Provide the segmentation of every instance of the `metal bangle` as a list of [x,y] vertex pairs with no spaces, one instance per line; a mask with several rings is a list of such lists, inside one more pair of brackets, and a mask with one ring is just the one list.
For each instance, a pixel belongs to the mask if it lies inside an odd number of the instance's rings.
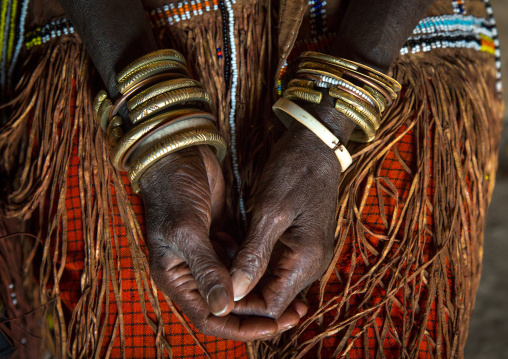
[[138,193],[140,189],[138,182],[141,177],[151,165],[168,155],[184,148],[199,145],[209,145],[214,147],[219,161],[222,161],[226,154],[226,143],[224,139],[218,131],[204,130],[195,130],[175,135],[164,140],[151,148],[135,161],[130,169],[128,174],[134,191]]
[[305,62],[301,62],[299,65],[299,69],[304,69],[304,68],[317,70],[324,71],[339,77],[340,78],[344,77],[343,76],[343,72],[342,70],[338,70],[336,67],[321,63],[306,61]]
[[335,105],[335,109],[345,115],[358,125],[357,126],[362,130],[360,131],[355,131],[351,137],[350,140],[357,142],[367,143],[372,141],[375,137],[376,132],[373,127],[371,123],[352,106],[344,102],[337,98]]
[[371,123],[375,130],[379,129],[380,125],[380,116],[374,108],[364,100],[360,100],[356,97],[347,92],[340,89],[334,88],[329,88],[329,95],[335,99],[339,99],[348,104],[352,106]]
[[195,109],[182,109],[180,110],[170,111],[151,118],[139,124],[126,133],[112,150],[111,155],[111,162],[113,166],[121,170],[126,171],[132,162],[129,155],[132,147],[135,147],[140,140],[152,131],[157,129],[162,125],[169,125],[176,122],[180,119],[184,119],[195,116],[210,119],[215,119],[212,115],[208,113],[199,111]]
[[303,87],[292,87],[285,90],[283,94],[283,97],[289,100],[301,100],[316,104],[320,104],[322,100],[322,92]]
[[153,62],[164,60],[177,61],[186,66],[186,61],[182,54],[175,50],[169,49],[164,49],[162,50],[158,50],[147,54],[139,58],[130,64],[116,76],[117,82],[120,82],[126,77],[138,69],[138,68]]
[[[104,90],[100,90],[94,99],[93,104],[94,115],[95,119],[98,120],[99,117],[98,116],[99,109],[104,100],[107,98],[107,92]],[[100,121],[97,121],[98,123],[99,125],[100,123]]]
[[113,105],[110,99],[106,98],[102,102],[99,107],[97,113],[97,120],[100,124],[101,127],[105,132],[107,129],[110,117],[111,110],[113,106]]
[[194,87],[201,87],[200,82],[192,79],[186,78],[179,78],[177,79],[169,80],[158,83],[144,90],[130,99],[127,103],[127,107],[130,112],[138,106],[160,94],[181,88]]
[[387,106],[387,102],[383,95],[379,92],[373,88],[368,85],[364,85],[363,88],[370,93],[375,100],[376,100],[379,105],[380,113],[383,113]]
[[166,72],[171,72],[178,73],[185,77],[189,76],[186,66],[179,62],[166,60],[162,60],[164,61],[159,61],[150,63],[140,67],[131,73],[118,83],[118,89],[120,93],[124,94],[132,87],[143,80],[154,75]]
[[314,87],[314,82],[310,80],[298,79],[294,79],[290,80],[287,86],[289,87],[287,88],[294,87],[301,87],[313,89]]
[[210,118],[204,117],[199,117],[194,115],[190,115],[185,118],[181,118],[171,121],[171,123],[165,123],[150,131],[142,138],[139,141],[129,148],[123,159],[123,167],[127,169],[141,156],[148,150],[156,144],[171,136],[184,132],[197,129],[217,130],[214,123]]
[[310,51],[306,51],[301,54],[301,58],[305,60],[306,59],[328,63],[332,65],[338,66],[342,68],[348,69],[360,72],[365,71],[366,75],[383,82],[390,86],[395,92],[399,92],[401,89],[401,85],[394,79],[389,76],[378,71],[370,67],[357,62],[317,52]]
[[344,75],[349,76],[353,78],[363,82],[368,85],[380,92],[387,100],[388,107],[393,102],[391,101],[397,98],[397,94],[389,87],[385,84],[379,81],[362,74],[358,72],[348,70],[344,70]]
[[347,61],[346,60],[329,55],[317,52],[311,51],[305,51],[299,56],[303,59],[308,58],[311,60],[315,60],[329,63],[347,68],[354,70],[358,70],[358,66]]
[[367,72],[367,76],[368,75],[379,80],[383,78],[383,82],[388,82],[391,86],[395,92],[399,92],[401,89],[401,84],[397,81],[391,77],[365,65],[349,60],[342,59],[345,61],[350,64],[358,66],[358,70],[362,69]]
[[129,98],[133,93],[140,89],[144,87],[161,81],[162,80],[166,80],[170,79],[181,78],[181,74],[169,73],[164,73],[150,77],[149,77],[139,82],[123,94],[121,96],[114,104],[110,114],[110,119],[117,114],[121,107]]
[[161,111],[173,106],[189,102],[197,102],[204,103],[208,109],[211,105],[211,96],[204,89],[194,87],[192,88],[183,88],[163,93],[147,101],[130,112],[129,116],[133,124],[137,124],[144,119]]

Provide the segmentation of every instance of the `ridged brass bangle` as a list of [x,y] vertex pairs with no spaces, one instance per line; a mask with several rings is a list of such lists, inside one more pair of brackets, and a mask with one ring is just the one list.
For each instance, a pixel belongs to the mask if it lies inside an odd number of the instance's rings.
[[348,70],[344,70],[344,75],[349,76],[370,86],[375,89],[381,93],[386,97],[388,106],[391,105],[392,101],[397,98],[397,95],[393,89],[385,84],[379,81],[362,74],[358,72]]
[[321,63],[306,61],[299,63],[299,69],[311,69],[323,71],[330,73],[341,78],[343,77],[343,71],[340,70],[333,66]]
[[336,99],[339,99],[348,104],[352,106],[371,123],[375,130],[379,129],[380,125],[380,114],[376,111],[377,110],[365,101],[358,99],[358,97],[354,96],[349,93],[337,88],[330,88],[329,91],[330,96]]
[[340,84],[336,87],[342,89],[347,92],[349,92],[359,97],[363,100],[367,100],[368,102],[372,104],[376,107],[379,112],[380,110],[380,106],[379,104],[373,96],[366,90],[352,83],[345,79],[340,79],[341,82],[348,86],[353,87],[360,93],[356,93],[352,90]]
[[358,70],[363,69],[366,73],[366,74],[374,78],[380,79],[384,82],[388,82],[394,90],[395,92],[399,92],[401,90],[401,86],[400,83],[391,77],[365,65],[349,60],[344,60],[350,64],[358,66]]
[[125,93],[120,96],[113,106],[110,115],[110,119],[117,114],[120,109],[125,102],[129,99],[132,94],[146,86],[166,80],[172,79],[181,78],[181,74],[169,73],[163,73],[158,75],[152,76],[140,81],[133,86],[128,89]]
[[376,133],[371,123],[354,108],[350,105],[344,102],[337,98],[335,105],[335,109],[345,115],[358,125],[361,130],[360,136],[356,135],[349,139],[358,142],[367,143],[372,141],[375,137]]
[[101,128],[102,128],[104,132],[107,129],[111,111],[113,105],[110,99],[106,98],[100,105],[97,112],[97,119],[100,124]]
[[177,79],[169,80],[161,82],[146,89],[140,93],[131,98],[127,103],[127,107],[130,112],[138,106],[151,99],[163,93],[182,88],[193,87],[201,87],[200,82],[192,79],[186,78],[179,78]]
[[118,116],[115,116],[108,124],[106,132],[108,137],[114,128],[121,127],[122,123],[123,125],[123,121],[122,117]]
[[[99,91],[94,99],[93,106],[94,113],[94,117],[97,119],[99,118],[98,115],[99,109],[104,100],[107,98],[107,92],[104,90],[100,90],[102,91]],[[98,121],[98,124],[100,124],[100,121]]]
[[303,74],[307,74],[323,76],[332,78],[338,80],[342,80],[342,77],[328,72],[326,71],[314,69],[306,68],[300,68],[302,69],[298,69],[296,73],[298,75]]
[[222,161],[226,154],[226,143],[223,137],[217,131],[203,130],[198,129],[169,137],[151,148],[135,161],[128,174],[134,191],[138,193],[140,189],[138,182],[141,177],[151,165],[168,155],[184,148],[200,145],[209,145],[214,147],[219,161]]
[[151,118],[134,127],[126,133],[112,150],[111,155],[111,162],[113,166],[121,170],[127,171],[127,163],[129,160],[126,155],[130,148],[134,145],[149,132],[157,128],[164,123],[171,122],[175,119],[184,116],[201,116],[199,117],[211,116],[210,114],[193,109],[179,109],[181,110],[170,111]]
[[292,87],[285,90],[283,94],[283,97],[289,100],[301,100],[316,104],[320,104],[322,100],[322,93],[318,91],[303,87]]
[[291,80],[290,80],[287,86],[288,88],[293,87],[301,87],[313,89],[314,87],[314,82],[310,80],[298,79],[293,79]]
[[144,66],[150,63],[159,61],[164,60],[176,61],[181,63],[182,65],[186,66],[186,61],[182,54],[175,50],[169,49],[165,49],[161,50],[158,50],[145,55],[139,58],[130,64],[116,76],[117,83],[121,81],[139,68]]
[[354,70],[358,70],[358,66],[343,59],[317,52],[310,51],[306,51],[301,54],[301,58],[305,59],[316,60],[322,62],[329,63],[347,68]]
[[395,80],[389,76],[378,71],[370,67],[357,62],[352,61],[347,59],[339,58],[329,55],[317,52],[309,51],[301,53],[301,58],[304,60],[312,60],[326,63],[359,72],[385,83],[392,88],[395,92],[399,92],[401,89],[401,85]]
[[367,85],[364,85],[363,88],[370,93],[375,100],[376,100],[379,105],[380,112],[383,113],[387,106],[387,103],[383,95],[379,92],[371,87]]
[[148,117],[170,107],[188,102],[199,102],[203,103],[209,108],[211,104],[211,97],[204,89],[194,87],[192,88],[187,88],[179,89],[164,93],[157,96],[146,102],[142,105],[130,112],[129,116],[133,124],[136,124]]
[[188,77],[189,75],[188,71],[185,65],[175,61],[164,60],[150,63],[138,68],[138,69],[131,73],[118,83],[118,88],[119,92],[123,94],[127,91],[132,87],[141,81],[147,78],[161,73],[168,72],[173,72],[178,73],[182,75],[182,77]]
[[203,130],[210,130],[215,131],[217,130],[213,121],[209,118],[192,115],[185,118],[179,118],[171,121],[171,123],[164,123],[149,132],[128,150],[124,157],[123,164],[124,168],[129,169],[134,162],[141,156],[152,147],[158,143],[169,137],[185,132],[198,129]]
[[115,116],[109,123],[107,128],[107,132],[108,142],[110,146],[114,146],[123,136],[124,133],[122,128],[121,127],[123,123],[123,119],[119,116]]
[[[338,85],[337,87],[331,87],[328,89],[334,88],[338,90],[340,90],[349,94],[355,97],[360,101],[364,101],[374,106],[376,110],[380,112],[380,106],[378,102],[365,90],[362,90],[362,94],[363,94],[367,97],[365,98],[364,98],[349,88],[342,86]],[[366,98],[371,100],[372,102],[366,100]]]

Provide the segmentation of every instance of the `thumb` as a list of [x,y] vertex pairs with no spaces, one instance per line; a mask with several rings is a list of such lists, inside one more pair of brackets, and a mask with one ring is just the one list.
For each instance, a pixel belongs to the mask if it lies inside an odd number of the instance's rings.
[[225,316],[234,308],[233,291],[230,275],[228,270],[220,260],[211,242],[206,234],[192,231],[186,235],[186,244],[182,256],[189,268],[196,284],[198,290],[206,301],[211,312],[217,316]]
[[[231,278],[233,287],[234,301],[239,301],[253,289],[265,272],[267,267],[275,244],[284,232],[292,223],[292,218],[278,208],[266,209],[266,206],[260,206],[254,209],[252,222],[247,236],[245,241],[239,250],[234,260],[231,270]],[[259,209],[264,207],[265,209]]]

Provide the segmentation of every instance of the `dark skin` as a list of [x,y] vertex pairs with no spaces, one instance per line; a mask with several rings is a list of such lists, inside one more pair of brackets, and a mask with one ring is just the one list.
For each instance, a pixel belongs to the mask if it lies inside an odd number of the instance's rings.
[[[245,341],[269,338],[296,325],[307,310],[306,304],[294,298],[302,289],[320,277],[328,266],[333,252],[337,190],[341,169],[335,155],[312,132],[296,122],[276,144],[262,174],[260,188],[254,199],[254,207],[248,233],[240,248],[223,232],[225,189],[221,168],[211,149],[205,146],[192,147],[170,155],[155,163],[140,179],[141,195],[144,201],[151,274],[158,287],[172,299],[202,333],[224,338]],[[83,41],[105,84],[112,100],[118,97],[114,76],[126,65],[140,56],[157,48],[140,2],[135,0],[85,1],[60,0],[62,5]],[[351,1],[337,32],[338,36],[331,54],[360,62],[386,72],[414,27],[423,16],[432,0]],[[329,127],[345,144],[353,129],[352,121],[334,111],[332,99],[326,96],[321,106],[299,104]],[[228,259],[236,252],[232,264]]]

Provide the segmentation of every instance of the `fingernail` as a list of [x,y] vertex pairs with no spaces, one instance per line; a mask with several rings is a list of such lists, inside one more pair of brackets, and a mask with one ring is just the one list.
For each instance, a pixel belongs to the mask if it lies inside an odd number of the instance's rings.
[[251,281],[251,277],[242,271],[235,271],[232,275],[232,281],[234,297],[234,301],[238,301],[240,300],[246,295],[250,285]]
[[227,292],[224,287],[220,286],[215,286],[209,293],[207,299],[210,311],[215,315],[218,316],[222,314],[226,311],[229,301],[229,297]]

